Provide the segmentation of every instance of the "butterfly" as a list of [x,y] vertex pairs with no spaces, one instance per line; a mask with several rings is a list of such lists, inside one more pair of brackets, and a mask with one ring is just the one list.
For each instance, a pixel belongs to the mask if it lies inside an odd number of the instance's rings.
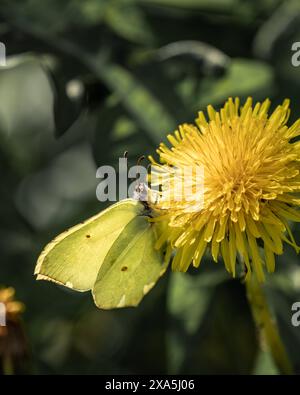
[[77,291],[91,291],[97,307],[104,309],[120,308],[130,306],[137,306],[143,298],[151,289],[167,269],[168,261],[164,258],[163,251],[155,249],[155,244],[157,237],[157,227],[149,221],[151,215],[149,206],[137,199],[124,199],[85,221],[69,229],[58,236],[45,247],[38,259],[35,271],[38,280],[48,280]]

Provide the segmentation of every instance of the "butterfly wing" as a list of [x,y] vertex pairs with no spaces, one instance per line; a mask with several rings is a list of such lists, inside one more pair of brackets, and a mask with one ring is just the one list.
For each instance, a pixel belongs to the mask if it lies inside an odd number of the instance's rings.
[[57,283],[79,291],[86,291],[92,289],[103,261],[112,245],[124,229],[130,222],[143,213],[145,207],[139,202],[132,199],[127,199],[113,205],[82,223],[77,225],[62,233],[46,246],[38,259],[35,271],[37,278],[52,281]]
[[155,284],[161,275],[165,272],[168,262],[164,262],[164,258],[162,252],[155,249],[155,245],[156,237],[154,224],[149,223],[148,218],[144,216],[140,216],[129,222],[106,256],[100,269],[94,286],[92,291],[95,303],[99,308],[108,309],[119,307],[133,306],[137,306],[141,300],[150,290]]

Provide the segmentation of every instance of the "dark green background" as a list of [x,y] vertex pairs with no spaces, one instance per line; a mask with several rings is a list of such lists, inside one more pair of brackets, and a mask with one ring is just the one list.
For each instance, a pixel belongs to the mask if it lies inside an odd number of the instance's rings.
[[[93,304],[91,295],[75,293],[46,282],[36,282],[33,275],[36,259],[43,246],[59,232],[106,207],[96,200],[96,167],[105,164],[115,165],[126,149],[131,164],[135,164],[139,156],[153,153],[157,144],[181,122],[193,122],[199,110],[210,104],[219,107],[228,96],[239,95],[243,101],[249,94],[257,101],[270,96],[274,106],[288,96],[292,102],[292,121],[300,116],[300,69],[291,65],[292,43],[300,40],[300,2],[296,0],[101,0],[23,0],[0,0],[0,41],[6,44],[8,59],[7,68],[0,68],[0,284],[16,288],[18,298],[25,302],[24,326],[30,348],[30,361],[20,371],[37,374],[170,373],[218,373],[227,374],[278,373],[268,353],[260,351],[245,295],[244,286],[228,277],[222,263],[214,264],[207,257],[200,269],[185,275],[168,273],[137,308],[114,311],[99,311]],[[268,280],[267,290],[270,302],[277,316],[283,338],[296,371],[300,374],[300,329],[291,325],[291,304],[300,300],[300,277],[299,258],[287,247],[285,254],[277,260],[277,273]],[[166,44],[177,43],[177,55],[171,57]],[[300,243],[300,228],[294,227],[296,238]]]

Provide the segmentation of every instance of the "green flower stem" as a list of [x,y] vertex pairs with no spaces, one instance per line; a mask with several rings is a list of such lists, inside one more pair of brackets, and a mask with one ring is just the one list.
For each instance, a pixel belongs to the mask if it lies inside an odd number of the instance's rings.
[[289,359],[284,346],[281,340],[278,328],[269,308],[268,303],[261,284],[257,280],[254,274],[251,279],[246,282],[247,296],[254,320],[258,328],[261,339],[267,345],[280,372],[287,375],[293,374],[293,370],[292,365]]

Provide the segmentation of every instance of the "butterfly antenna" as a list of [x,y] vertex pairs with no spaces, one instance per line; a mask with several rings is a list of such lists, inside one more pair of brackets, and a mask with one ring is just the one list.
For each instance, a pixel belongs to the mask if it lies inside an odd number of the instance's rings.
[[137,163],[137,164],[139,167],[141,163],[145,158],[145,156],[143,155],[139,157]]

